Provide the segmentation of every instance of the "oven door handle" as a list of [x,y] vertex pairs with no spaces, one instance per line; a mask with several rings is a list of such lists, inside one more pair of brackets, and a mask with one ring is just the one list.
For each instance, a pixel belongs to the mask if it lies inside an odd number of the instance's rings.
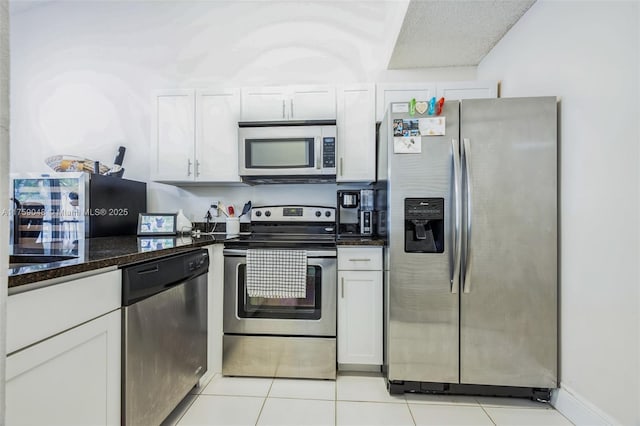
[[[332,257],[337,257],[337,250],[328,249],[326,250],[307,250],[307,258],[316,258],[325,257],[323,258]],[[246,256],[247,249],[223,249],[223,256]]]

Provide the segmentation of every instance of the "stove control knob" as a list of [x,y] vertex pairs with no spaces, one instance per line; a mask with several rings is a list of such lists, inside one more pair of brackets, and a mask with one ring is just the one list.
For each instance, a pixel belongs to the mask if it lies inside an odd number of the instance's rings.
[[263,213],[259,210],[258,209],[255,213],[256,218],[257,217],[260,217],[262,214]]
[[266,218],[267,217],[270,217],[271,215],[271,213],[268,209],[265,213]]
[[325,210],[325,215],[326,217],[330,217],[331,215],[331,211],[327,210],[326,212]]
[[315,214],[316,217],[320,217],[321,216],[321,212],[320,211],[316,211]]

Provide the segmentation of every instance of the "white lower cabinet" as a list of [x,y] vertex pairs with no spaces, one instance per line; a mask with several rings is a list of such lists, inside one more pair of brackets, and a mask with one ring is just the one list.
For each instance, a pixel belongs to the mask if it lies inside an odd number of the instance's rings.
[[367,269],[362,269],[362,265],[351,270],[338,270],[338,328],[337,332],[338,358],[338,364],[382,365],[383,347],[383,298],[382,273],[381,252],[382,248],[338,248],[338,254],[339,264],[346,264],[339,260],[351,257],[353,253],[357,253],[357,260],[366,258],[371,260],[359,262],[367,265]]
[[116,425],[120,423],[120,385],[121,311],[119,309],[9,355],[6,361],[6,425]]
[[6,425],[120,425],[121,364],[121,270],[108,268],[51,280],[51,282],[42,282],[43,287],[9,295],[7,299],[7,347],[5,391],[6,399]]

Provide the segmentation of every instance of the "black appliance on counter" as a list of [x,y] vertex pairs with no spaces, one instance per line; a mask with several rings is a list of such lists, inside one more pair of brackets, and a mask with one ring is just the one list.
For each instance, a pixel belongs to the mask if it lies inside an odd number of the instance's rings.
[[336,213],[337,231],[337,238],[354,237],[369,237],[374,234],[375,208],[375,193],[373,189],[362,189],[360,190],[341,190],[337,191],[337,209]]
[[12,180],[12,197],[14,201],[14,214],[12,215],[11,242],[14,246],[20,245],[21,249],[32,249],[36,250],[64,244],[68,245],[83,238],[136,234],[138,214],[147,210],[146,183],[123,179],[117,177],[79,172],[64,172],[47,174],[33,174],[14,176]]

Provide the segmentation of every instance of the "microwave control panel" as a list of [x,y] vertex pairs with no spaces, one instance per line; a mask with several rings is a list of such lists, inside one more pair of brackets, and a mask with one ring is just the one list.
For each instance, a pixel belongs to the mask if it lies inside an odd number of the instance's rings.
[[323,148],[322,152],[323,157],[322,164],[323,168],[335,168],[335,137],[323,137]]

